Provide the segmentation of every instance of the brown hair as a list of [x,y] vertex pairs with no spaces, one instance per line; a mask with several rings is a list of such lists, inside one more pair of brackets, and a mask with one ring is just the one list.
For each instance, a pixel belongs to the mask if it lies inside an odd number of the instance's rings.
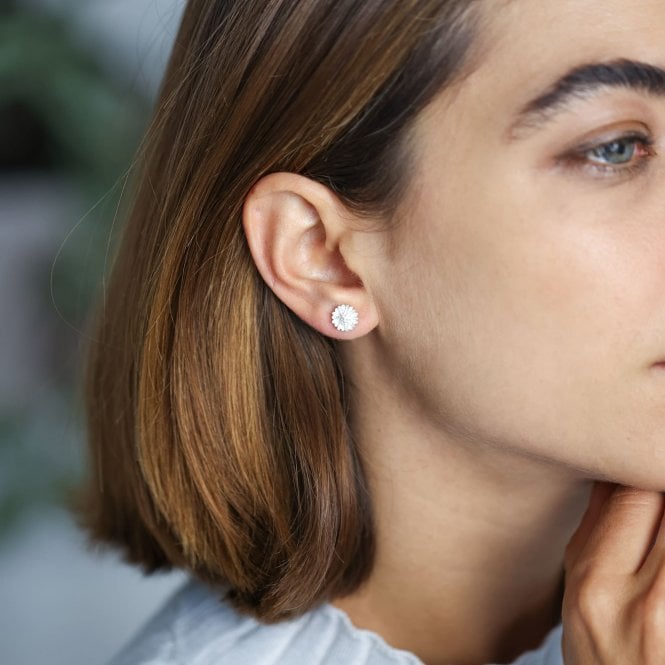
[[408,185],[407,130],[415,117],[443,86],[451,83],[468,63],[477,14],[472,0],[189,0],[145,141],[137,155],[137,176],[133,183],[132,204],[106,289],[92,323],[85,378],[90,477],[77,510],[93,541],[121,546],[127,559],[151,571],[175,566],[185,568],[213,586],[226,589],[236,608],[269,623],[302,613],[323,600],[353,592],[370,573],[374,552],[372,508],[359,457],[347,424],[347,397],[334,343],[306,325],[278,300],[260,277],[247,246],[241,222],[243,200],[257,179],[275,170],[297,172],[327,185],[355,212],[390,217]]

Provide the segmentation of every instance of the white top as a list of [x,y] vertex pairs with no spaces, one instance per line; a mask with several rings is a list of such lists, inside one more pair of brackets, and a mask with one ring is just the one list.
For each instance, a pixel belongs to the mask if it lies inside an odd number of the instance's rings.
[[[345,613],[333,605],[325,603],[297,618],[269,625],[238,613],[217,594],[192,577],[175,592],[149,621],[107,665],[424,665],[413,653],[391,647],[377,633],[355,627]],[[562,624],[550,630],[539,649],[524,653],[511,665],[564,665],[561,650]]]

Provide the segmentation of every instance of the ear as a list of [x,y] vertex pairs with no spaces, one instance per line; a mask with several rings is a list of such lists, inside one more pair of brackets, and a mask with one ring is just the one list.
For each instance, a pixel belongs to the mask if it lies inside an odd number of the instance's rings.
[[[349,267],[357,257],[353,256],[353,243],[348,241],[354,233],[352,222],[357,220],[329,188],[313,180],[294,173],[279,172],[267,175],[260,179],[246,196],[243,208],[243,226],[250,250],[260,274],[279,299],[304,321],[323,334],[338,339],[352,339],[366,334],[378,324],[378,317],[374,303],[359,274]],[[332,313],[339,304],[351,305],[358,313],[358,323],[352,331],[340,332],[332,323]]]

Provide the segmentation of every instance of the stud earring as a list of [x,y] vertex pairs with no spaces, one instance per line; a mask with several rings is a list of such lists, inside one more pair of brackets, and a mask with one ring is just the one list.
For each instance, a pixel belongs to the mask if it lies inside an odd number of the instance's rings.
[[357,326],[359,318],[357,310],[351,306],[346,304],[341,304],[335,308],[332,314],[332,322],[336,329],[342,332],[348,332],[353,330]]

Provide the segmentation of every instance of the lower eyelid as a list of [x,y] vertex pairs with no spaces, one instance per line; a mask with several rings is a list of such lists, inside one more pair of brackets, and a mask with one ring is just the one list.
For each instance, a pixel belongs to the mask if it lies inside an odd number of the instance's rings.
[[649,157],[643,157],[633,164],[621,167],[614,167],[605,165],[590,163],[581,166],[580,168],[587,168],[600,173],[602,177],[618,177],[636,175],[648,167]]

